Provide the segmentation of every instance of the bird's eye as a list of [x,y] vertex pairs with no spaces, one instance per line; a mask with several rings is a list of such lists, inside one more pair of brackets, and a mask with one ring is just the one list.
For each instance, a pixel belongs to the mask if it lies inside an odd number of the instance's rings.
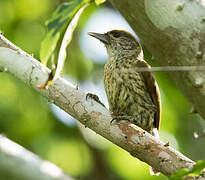
[[112,36],[116,38],[120,37],[120,32],[116,31],[114,31],[110,34],[114,35]]

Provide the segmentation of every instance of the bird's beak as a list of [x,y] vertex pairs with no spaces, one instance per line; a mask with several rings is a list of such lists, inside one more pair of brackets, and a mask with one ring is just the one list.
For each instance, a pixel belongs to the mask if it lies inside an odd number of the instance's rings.
[[107,34],[103,34],[91,32],[90,32],[87,34],[93,37],[94,37],[99,40],[105,44],[109,44],[109,39]]

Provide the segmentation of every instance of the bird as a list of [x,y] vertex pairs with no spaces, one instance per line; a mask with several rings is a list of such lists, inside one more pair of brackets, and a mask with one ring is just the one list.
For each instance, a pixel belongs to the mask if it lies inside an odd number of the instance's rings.
[[[93,37],[101,41],[105,45],[107,52],[108,56],[108,60],[104,67],[104,86],[106,93],[110,110],[113,118],[113,120],[119,121],[122,120],[126,120],[140,127],[149,133],[158,138],[158,133],[161,115],[161,103],[159,87],[153,73],[150,71],[138,71],[139,67],[147,68],[151,68],[149,64],[144,60],[143,52],[142,48],[140,44],[132,34],[126,31],[122,30],[112,30],[102,34],[93,32],[89,32],[88,34]],[[99,97],[93,96],[95,100],[99,102]]]

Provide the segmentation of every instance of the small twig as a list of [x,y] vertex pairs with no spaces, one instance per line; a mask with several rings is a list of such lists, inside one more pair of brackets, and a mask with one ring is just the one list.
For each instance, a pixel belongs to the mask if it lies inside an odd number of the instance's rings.
[[157,72],[162,71],[160,72],[176,71],[205,71],[205,66],[163,66],[161,67],[153,67],[149,68],[143,67],[135,67],[134,69],[139,72]]

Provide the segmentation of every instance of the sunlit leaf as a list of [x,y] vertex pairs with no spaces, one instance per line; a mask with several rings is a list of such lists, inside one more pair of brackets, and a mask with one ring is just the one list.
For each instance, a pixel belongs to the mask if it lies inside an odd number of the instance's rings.
[[191,175],[199,175],[201,172],[205,167],[205,161],[199,160],[200,161],[196,161],[198,162],[196,163],[191,171]]
[[194,166],[193,166],[192,170],[187,170],[189,169],[184,168],[178,171],[174,174],[170,176],[170,180],[180,180],[184,177],[188,175],[191,176],[193,176],[200,175],[201,171],[205,168],[205,161],[199,160],[199,162],[198,160]]
[[61,44],[61,45],[58,56],[57,67],[54,78],[53,79],[54,82],[60,74],[60,73],[62,70],[63,66],[66,56],[66,48],[70,42],[71,41],[73,32],[76,26],[80,16],[85,8],[86,6],[87,8],[88,3],[87,3],[81,7],[74,16],[70,22],[67,28],[62,41]]
[[58,41],[64,32],[69,23],[71,22],[75,15],[85,4],[89,3],[90,0],[72,0],[74,1],[67,2],[60,5],[55,11],[52,16],[46,23],[47,28],[48,32],[47,32],[46,36],[42,42],[40,52],[40,57],[43,64],[47,64],[47,63],[51,56],[54,52]]
[[189,170],[185,168],[184,168],[180,170],[175,173],[176,174],[171,175],[169,179],[172,180],[181,180],[185,175],[189,174]]
[[107,0],[95,0],[95,2],[98,6],[99,5],[105,2]]

